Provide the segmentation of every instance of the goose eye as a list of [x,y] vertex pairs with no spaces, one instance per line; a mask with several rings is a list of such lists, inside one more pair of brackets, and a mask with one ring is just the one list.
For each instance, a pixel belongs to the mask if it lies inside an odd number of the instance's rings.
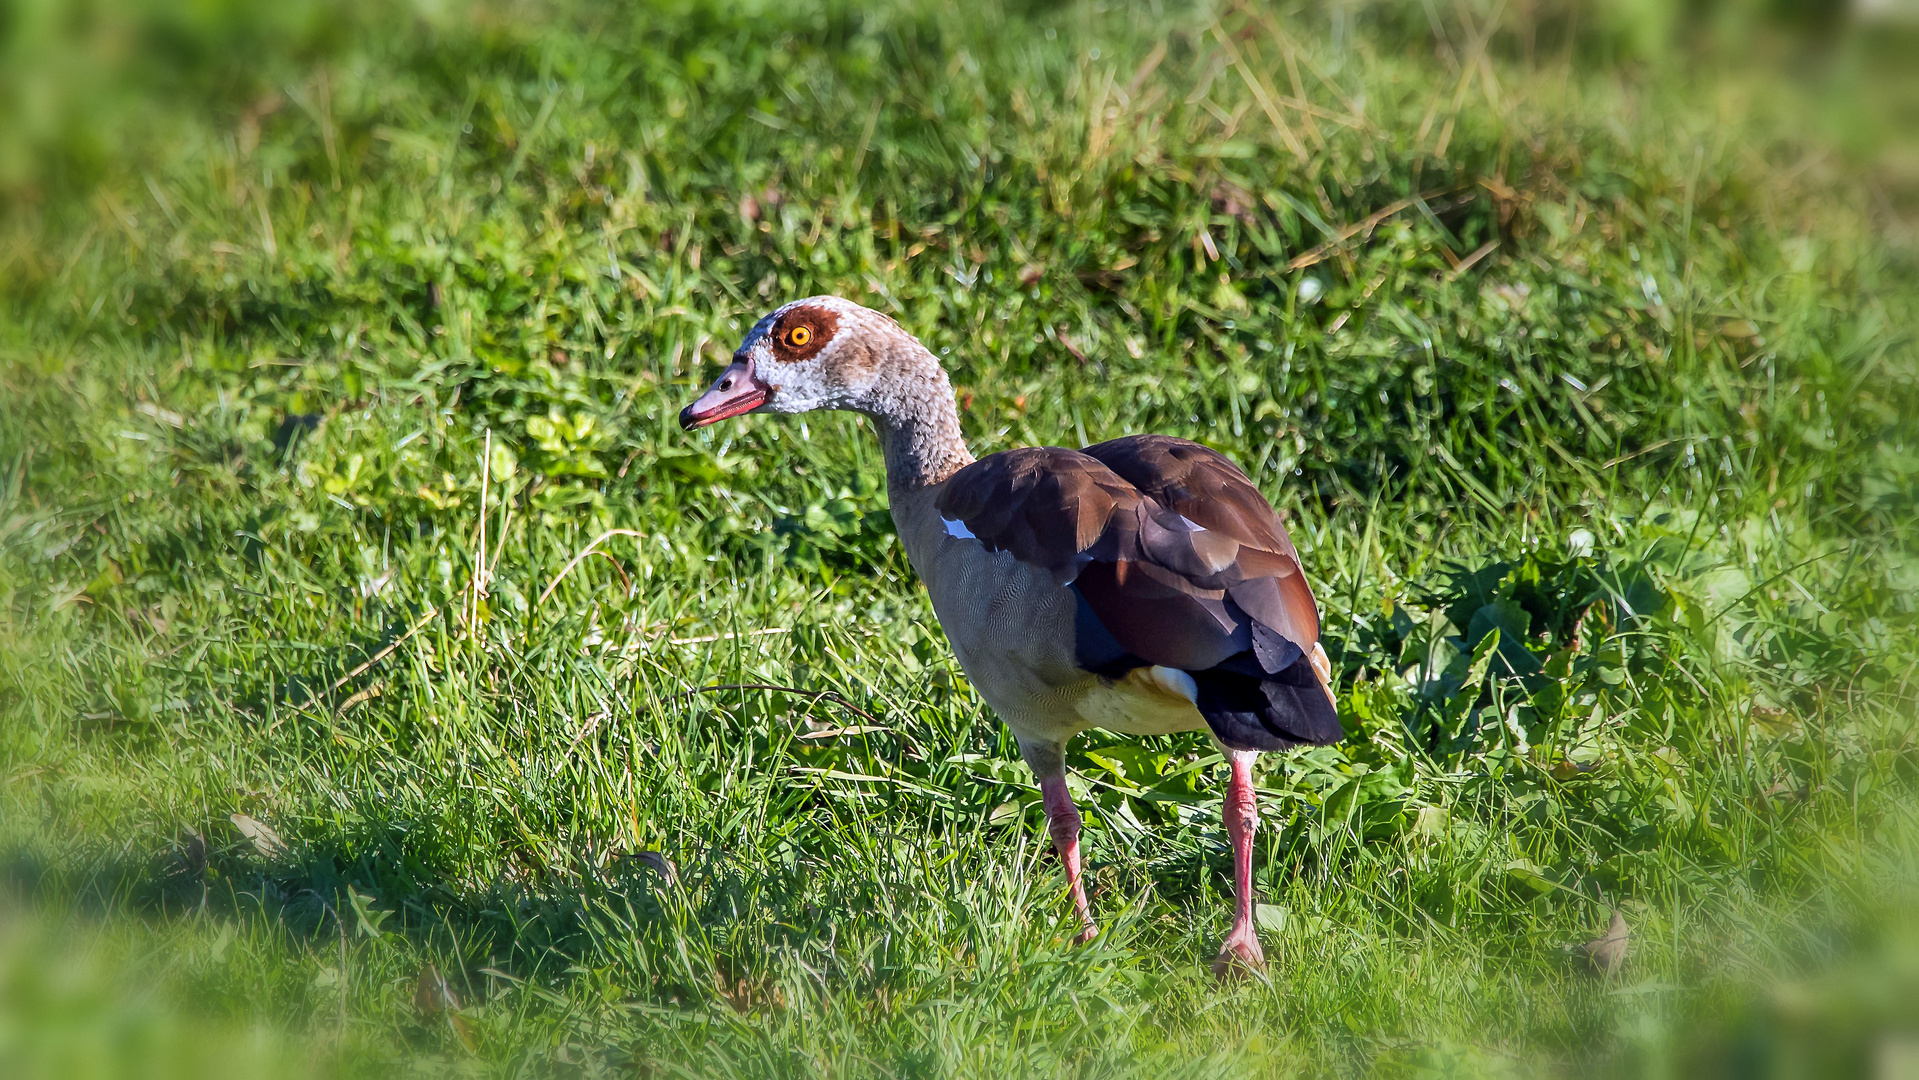
[[811,340],[812,332],[808,326],[798,326],[789,331],[788,338],[790,345],[797,347],[803,347]]

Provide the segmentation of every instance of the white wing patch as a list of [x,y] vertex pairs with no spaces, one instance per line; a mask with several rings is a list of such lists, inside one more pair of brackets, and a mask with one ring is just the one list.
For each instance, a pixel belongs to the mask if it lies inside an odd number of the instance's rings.
[[977,539],[976,535],[967,528],[963,521],[945,518],[942,514],[941,518],[946,534],[952,537],[962,539]]
[[1205,527],[1182,515],[1178,515],[1180,520],[1184,523],[1189,532],[1199,533],[1208,531]]

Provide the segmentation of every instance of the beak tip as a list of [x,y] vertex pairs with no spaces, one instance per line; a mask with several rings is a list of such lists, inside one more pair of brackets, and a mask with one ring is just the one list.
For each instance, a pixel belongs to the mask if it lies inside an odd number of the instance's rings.
[[696,400],[681,410],[679,420],[682,430],[689,431],[706,427],[727,419],[753,411],[767,403],[771,395],[771,388],[753,376],[750,364],[736,362],[721,379]]

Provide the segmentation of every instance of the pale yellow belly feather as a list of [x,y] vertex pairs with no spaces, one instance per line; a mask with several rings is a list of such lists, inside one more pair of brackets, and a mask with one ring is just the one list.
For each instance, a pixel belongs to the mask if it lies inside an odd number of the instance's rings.
[[1194,705],[1191,677],[1175,669],[1150,667],[1135,669],[1110,684],[1096,682],[1076,703],[1078,713],[1089,725],[1130,735],[1151,735],[1205,729],[1207,724]]

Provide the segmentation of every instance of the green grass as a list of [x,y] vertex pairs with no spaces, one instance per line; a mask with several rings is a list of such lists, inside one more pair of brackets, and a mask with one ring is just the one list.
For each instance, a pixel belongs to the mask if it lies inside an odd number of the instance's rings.
[[[1919,369],[1915,251],[1786,84],[1738,65],[1688,78],[1544,16],[1428,6],[1128,13],[1081,6],[701,9],[557,4],[338,15],[205,34],[113,6],[133,27],[220,53],[94,87],[112,123],[10,131],[42,156],[2,176],[0,354],[0,1070],[9,1074],[1006,1075],[1848,1075],[1910,1055],[1919,992],[1913,679],[1919,672]],[[960,674],[891,532],[872,433],[852,417],[753,418],[685,436],[674,418],[763,309],[825,291],[891,311],[949,364],[975,452],[1160,430],[1229,452],[1286,512],[1320,597],[1349,739],[1263,763],[1259,861],[1271,980],[1220,986],[1204,970],[1230,915],[1220,765],[1203,739],[1083,737],[1070,756],[1103,936],[1082,950],[1015,747]],[[1577,961],[1617,907],[1635,932],[1623,972],[1597,979]]]

